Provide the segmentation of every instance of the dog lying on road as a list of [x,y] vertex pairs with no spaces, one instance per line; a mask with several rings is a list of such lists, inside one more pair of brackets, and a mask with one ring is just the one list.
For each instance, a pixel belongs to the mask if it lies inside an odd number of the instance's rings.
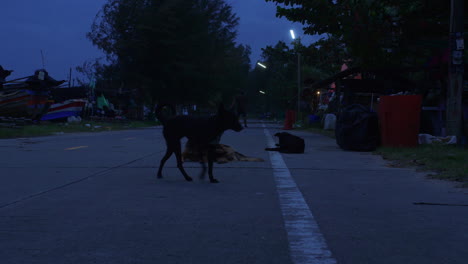
[[277,133],[273,136],[275,136],[279,138],[279,144],[275,144],[279,147],[273,148],[265,148],[265,150],[270,151],[278,151],[282,153],[304,153],[305,147],[304,139],[286,132],[280,132],[282,133]]
[[[177,160],[177,166],[187,182],[193,179],[188,175],[184,169],[181,153],[181,139],[186,136],[191,143],[196,145],[199,150],[200,160],[203,160],[203,152],[200,150],[207,150],[208,166],[208,170],[209,178],[211,183],[216,183],[219,181],[214,178],[212,170],[215,157],[215,144],[218,144],[221,136],[225,131],[231,129],[239,133],[243,128],[235,114],[225,110],[223,105],[221,104],[216,115],[208,118],[188,116],[177,116],[170,118],[166,118],[160,113],[165,105],[159,105],[156,109],[156,116],[163,125],[163,135],[165,139],[167,147],[166,153],[161,160],[157,175],[158,178],[162,178],[162,170],[165,163],[174,152]],[[203,168],[201,178],[203,178],[206,172],[206,164],[202,162]]]
[[[261,162],[265,161],[261,158],[249,157],[244,155],[236,151],[231,147],[227,145],[221,144],[215,144],[214,147],[215,153],[215,157],[214,161],[220,164],[225,163],[236,161]],[[207,160],[206,150],[197,149],[197,146],[191,143],[191,141],[187,141],[185,149],[182,154],[183,161],[206,162]],[[199,154],[201,150],[203,153],[203,158],[201,159]]]

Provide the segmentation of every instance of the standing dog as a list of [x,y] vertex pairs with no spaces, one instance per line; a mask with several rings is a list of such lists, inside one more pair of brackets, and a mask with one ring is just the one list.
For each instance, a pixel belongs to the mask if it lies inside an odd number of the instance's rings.
[[[221,136],[226,130],[231,129],[237,132],[241,131],[243,128],[235,114],[225,110],[223,105],[221,104],[216,115],[208,118],[185,116],[177,116],[170,118],[165,118],[161,113],[162,109],[165,105],[159,105],[156,109],[156,115],[163,125],[163,135],[165,139],[167,147],[166,153],[161,160],[159,169],[157,175],[158,178],[162,178],[162,170],[165,163],[170,156],[175,153],[177,161],[177,166],[187,181],[192,181],[192,179],[186,172],[183,167],[183,163],[181,155],[181,144],[180,140],[184,137],[188,138],[192,144],[195,144],[200,151],[199,154],[201,158],[205,149],[207,151],[208,163],[208,172],[211,184],[219,182],[214,178],[212,170],[215,157],[215,144],[218,144]],[[201,178],[205,176],[206,166],[202,158],[201,161],[203,168]]]

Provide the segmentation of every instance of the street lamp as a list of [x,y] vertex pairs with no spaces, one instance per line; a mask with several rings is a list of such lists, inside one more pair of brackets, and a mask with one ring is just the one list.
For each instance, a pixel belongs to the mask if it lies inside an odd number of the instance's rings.
[[[257,62],[257,65],[265,69],[268,67],[260,62]],[[267,108],[268,106],[268,96],[265,96],[266,106]],[[259,90],[259,93],[265,95],[266,95],[266,92],[261,90]]]
[[[297,120],[299,119],[300,109],[300,101],[301,83],[301,57],[299,51],[297,53],[298,60],[297,64],[298,72],[297,76],[298,80],[297,79],[298,84],[297,105]],[[293,29],[290,30],[291,38],[296,41],[296,37]]]
[[292,39],[295,40],[296,39],[295,35],[294,30],[291,29],[290,32]]
[[261,67],[266,69],[267,67],[263,64],[259,62],[257,62],[257,65],[261,66]]

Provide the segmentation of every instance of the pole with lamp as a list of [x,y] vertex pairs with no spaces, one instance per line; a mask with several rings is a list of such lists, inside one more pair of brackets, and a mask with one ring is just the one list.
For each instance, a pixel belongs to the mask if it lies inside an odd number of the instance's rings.
[[[257,62],[257,65],[264,69],[267,69],[267,66],[264,64],[260,62]],[[262,90],[259,90],[259,93],[266,96],[266,92]],[[268,107],[268,101],[267,97],[265,97],[266,103],[265,103]]]
[[[297,75],[298,90],[297,95],[297,114],[296,121],[300,119],[300,102],[301,84],[301,56],[298,50],[297,55],[297,66],[298,70]],[[291,38],[294,40],[292,41],[296,40],[296,37],[293,29],[290,30]]]

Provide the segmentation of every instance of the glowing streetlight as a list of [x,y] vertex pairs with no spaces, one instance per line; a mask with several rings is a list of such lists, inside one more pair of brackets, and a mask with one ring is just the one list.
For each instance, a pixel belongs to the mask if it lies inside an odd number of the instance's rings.
[[266,69],[267,67],[263,64],[259,62],[257,62],[257,66],[258,65]]
[[[257,66],[258,65],[263,68],[266,69],[267,67],[263,64],[259,62],[257,62]],[[259,93],[264,94],[266,94],[264,91],[260,90],[259,89]]]
[[[297,64],[298,72],[298,82],[297,101],[297,119],[301,118],[300,117],[300,102],[301,84],[301,56],[298,50],[297,54],[298,60]],[[291,38],[296,41],[296,37],[293,29],[290,30]]]
[[290,32],[292,39],[295,40],[296,39],[295,35],[294,30],[291,29]]

